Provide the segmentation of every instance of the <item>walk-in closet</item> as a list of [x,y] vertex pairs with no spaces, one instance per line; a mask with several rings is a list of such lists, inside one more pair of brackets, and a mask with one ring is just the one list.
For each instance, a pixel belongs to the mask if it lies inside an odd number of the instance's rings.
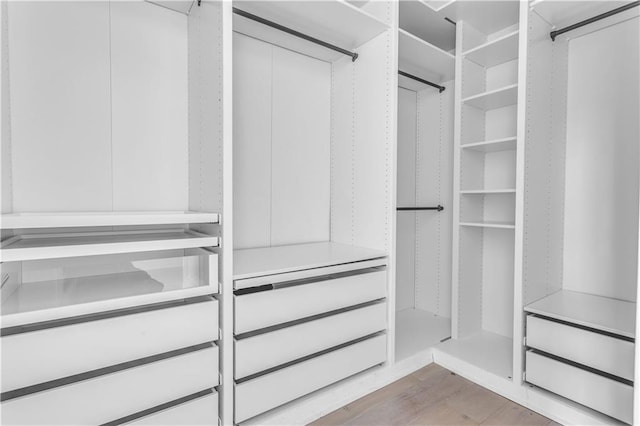
[[[350,407],[380,407],[408,407],[416,419],[427,405],[446,418],[452,379],[478,391],[480,386],[555,422],[571,425],[640,424],[636,339],[640,182],[640,1],[586,0],[170,0],[36,2],[0,1],[1,67],[0,424],[5,425],[135,424],[164,425],[298,425],[324,418],[354,418]],[[428,387],[420,374],[431,364],[440,372]],[[488,410],[479,399],[459,403]]]

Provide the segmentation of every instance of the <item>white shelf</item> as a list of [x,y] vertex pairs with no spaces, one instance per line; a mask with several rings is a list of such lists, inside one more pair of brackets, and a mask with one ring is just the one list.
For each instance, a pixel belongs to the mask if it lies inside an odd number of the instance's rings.
[[459,146],[463,149],[468,149],[483,152],[496,152],[501,151],[516,150],[516,136],[513,137],[503,138],[499,139],[466,144]]
[[429,349],[439,344],[442,340],[451,336],[451,322],[450,318],[439,316],[427,311],[416,309],[407,309],[396,312],[396,360],[401,360]]
[[510,33],[469,50],[462,55],[466,58],[484,67],[490,67],[504,63],[518,58],[518,50],[519,30]]
[[489,228],[508,229],[515,229],[515,224],[511,223],[501,222],[460,222],[460,226],[475,227]]
[[427,1],[416,0],[414,1],[399,1],[399,14],[400,28],[417,37],[445,51],[449,52],[455,50],[455,35],[456,27],[452,24],[444,19],[447,15],[440,11],[446,9],[449,1],[439,3]]
[[460,194],[466,194],[470,195],[477,194],[507,194],[514,193],[517,191],[514,189],[483,189],[481,190],[462,190],[461,189]]
[[388,256],[383,251],[330,242],[318,242],[320,243],[299,244],[271,247],[234,250],[234,279],[244,279],[276,274],[299,271],[381,258]]
[[565,290],[561,290],[526,306],[525,311],[610,333],[632,338],[635,338],[635,321],[636,303],[609,298],[596,295]]
[[517,83],[506,87],[505,87],[471,96],[463,99],[463,103],[482,110],[490,110],[517,104],[518,87]]
[[440,10],[439,13],[450,18],[455,22],[462,20],[481,32],[487,35],[492,34],[518,23],[519,17],[519,0],[508,1],[502,0],[484,0],[482,1],[456,1],[452,2]]
[[123,211],[119,212],[53,212],[1,214],[0,219],[0,229],[62,228],[69,227],[129,226],[152,225],[164,225],[210,223],[219,223],[219,217],[218,213],[212,213],[189,211]]
[[563,0],[538,0],[531,2],[531,8],[548,22],[557,27],[562,27],[573,24],[609,11],[630,3],[628,0],[624,1],[611,0],[603,1],[589,1],[579,0],[575,1]]
[[[248,1],[238,2],[236,6],[244,11],[347,50],[355,50],[362,45],[385,31],[389,28],[387,24],[361,9],[343,0],[295,2],[289,1],[274,2]],[[238,15],[234,14],[233,21],[233,30],[240,33],[298,52],[323,60],[332,62],[345,56],[340,53],[309,42]]]
[[[438,77],[438,81],[433,82],[438,83],[453,80],[455,72],[455,57],[449,53],[401,29],[399,31],[399,69],[411,73],[429,80],[433,74]],[[424,76],[420,75],[420,71],[424,71],[431,75]]]
[[[9,283],[3,288],[2,317],[3,328],[132,307],[218,293],[217,264],[217,255],[203,249],[193,249],[182,255],[178,253],[161,254],[156,257],[145,254],[114,258],[88,257],[71,261],[49,261],[36,272],[46,279],[37,281]],[[4,273],[11,275],[11,270],[5,270]],[[7,296],[5,291],[12,291]]]
[[2,252],[0,256],[0,261],[6,262],[100,255],[193,248],[218,246],[219,241],[217,237],[182,229],[174,230],[150,231],[73,233],[63,234],[27,234],[18,236],[5,240],[2,244]]
[[[513,339],[486,331],[481,331],[470,336],[459,339],[451,339],[437,346],[436,350],[461,362],[466,363],[504,379],[508,380],[512,380],[513,368]],[[436,354],[436,360],[439,354]]]

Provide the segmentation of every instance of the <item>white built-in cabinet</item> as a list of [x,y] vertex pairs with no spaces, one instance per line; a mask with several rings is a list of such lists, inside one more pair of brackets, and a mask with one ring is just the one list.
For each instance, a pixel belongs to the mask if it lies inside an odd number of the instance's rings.
[[[433,362],[556,421],[569,424],[634,423],[640,414],[635,386],[638,267],[640,6],[628,1],[507,0],[299,1],[140,1],[2,2],[1,253],[1,424],[305,424]],[[626,10],[558,35],[552,32],[620,7]]]
[[223,8],[219,2],[2,2],[2,159],[1,338],[1,424],[218,424],[219,413],[221,341],[220,276],[224,273],[225,255],[221,223],[224,217],[223,81],[222,74]]

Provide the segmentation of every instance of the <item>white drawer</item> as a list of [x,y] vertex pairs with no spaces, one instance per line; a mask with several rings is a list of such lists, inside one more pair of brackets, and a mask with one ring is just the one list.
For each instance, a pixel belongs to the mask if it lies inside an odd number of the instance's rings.
[[218,340],[218,301],[211,298],[207,301],[102,319],[69,325],[10,335],[2,337],[2,392],[16,389],[166,352],[202,343]]
[[633,387],[588,371],[535,353],[527,350],[526,357],[526,380],[533,384],[627,423],[632,423],[633,417]]
[[218,385],[218,348],[215,346],[97,377],[9,400],[2,403],[2,424],[11,425],[29,424],[34,425],[85,425],[106,423]]
[[365,336],[386,329],[387,320],[386,303],[377,304],[349,311],[251,337],[235,341],[235,374],[236,380],[303,357]]
[[386,335],[380,335],[369,339],[291,366],[236,385],[235,390],[235,422],[241,422],[331,384],[386,361]]
[[615,338],[529,315],[527,319],[527,345],[540,350],[629,380],[633,380],[634,372],[634,344],[628,341]]
[[218,394],[214,392],[208,394],[151,414],[137,419],[125,424],[134,425],[163,426],[196,425],[218,426]]
[[318,281],[249,294],[234,296],[235,304],[235,318],[234,327],[235,333],[239,334],[339,309],[382,298],[386,296],[386,270],[375,269],[370,272],[330,279]]

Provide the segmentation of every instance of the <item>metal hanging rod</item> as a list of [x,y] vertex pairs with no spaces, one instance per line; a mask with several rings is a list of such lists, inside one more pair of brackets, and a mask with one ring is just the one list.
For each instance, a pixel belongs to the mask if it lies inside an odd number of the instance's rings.
[[276,29],[294,36],[311,42],[351,57],[353,63],[358,57],[358,53],[347,50],[334,45],[315,38],[279,24],[268,20],[237,8],[233,6],[233,12],[238,15]]
[[550,32],[550,36],[553,42],[557,36],[567,32],[581,27],[603,19],[617,14],[623,12],[632,8],[640,5],[640,0],[633,2],[596,16],[579,22],[575,24]]
[[445,87],[431,82],[415,76],[399,70],[398,73],[400,75],[414,80],[433,87],[438,89],[441,94],[445,89]]
[[435,207],[397,207],[397,211],[417,211],[432,210],[436,210],[439,212],[444,210],[444,206],[439,205]]

